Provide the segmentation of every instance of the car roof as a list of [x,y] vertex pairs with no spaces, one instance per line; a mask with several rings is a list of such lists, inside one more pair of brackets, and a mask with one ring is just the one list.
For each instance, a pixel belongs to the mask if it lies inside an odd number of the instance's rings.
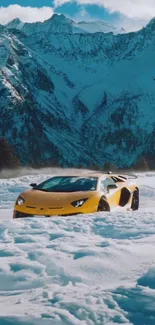
[[[94,177],[101,178],[105,177],[103,178],[109,177],[107,178],[112,177],[125,178],[122,174],[122,176],[118,174],[114,173],[110,173],[106,172],[108,173],[100,172],[92,172],[83,174],[82,173],[82,177]],[[79,174],[80,175],[81,177],[81,174]]]
[[92,178],[92,177],[100,179],[108,177],[109,178],[117,178],[126,181],[129,179],[136,179],[137,177],[137,175],[125,173],[118,173],[114,172],[90,171],[80,171],[81,170],[74,172],[75,171],[68,172],[64,172],[64,174],[55,175],[54,177],[77,177]]
[[109,177],[114,176],[114,175],[106,173],[100,172],[95,171],[94,173],[93,171],[87,172],[89,171],[85,172],[81,171],[83,172],[78,171],[80,172],[67,173],[69,174],[66,173],[61,175],[54,175],[59,177],[63,176],[61,177],[77,177],[92,178],[92,177],[95,178]]

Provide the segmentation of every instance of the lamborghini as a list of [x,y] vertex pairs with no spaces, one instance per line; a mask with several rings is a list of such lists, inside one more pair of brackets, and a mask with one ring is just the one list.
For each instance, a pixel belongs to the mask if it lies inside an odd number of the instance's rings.
[[48,217],[53,216],[64,216],[93,213],[103,211],[110,211],[118,207],[120,207],[131,210],[138,210],[139,206],[139,189],[135,182],[136,175],[122,175],[111,173],[104,174],[99,172],[86,173],[63,176],[54,176],[51,178],[46,180],[40,184],[30,184],[31,189],[20,194],[15,203],[13,215],[13,218],[20,218],[36,216],[44,216]]

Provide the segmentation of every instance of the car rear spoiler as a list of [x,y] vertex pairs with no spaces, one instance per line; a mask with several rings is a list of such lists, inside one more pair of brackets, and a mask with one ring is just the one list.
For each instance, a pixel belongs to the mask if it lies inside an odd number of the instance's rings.
[[118,175],[116,176],[126,179],[137,179],[138,177],[138,175],[130,173],[127,173],[123,172],[119,174],[119,173],[108,171],[108,174]]
[[135,174],[122,172],[123,173],[108,171],[109,172],[104,171],[106,172],[102,171],[93,171],[89,173],[93,174],[91,173],[97,173],[106,174],[107,176],[107,174],[111,175],[109,174],[115,175],[121,178],[126,180],[129,179],[137,179],[138,177],[139,176]]

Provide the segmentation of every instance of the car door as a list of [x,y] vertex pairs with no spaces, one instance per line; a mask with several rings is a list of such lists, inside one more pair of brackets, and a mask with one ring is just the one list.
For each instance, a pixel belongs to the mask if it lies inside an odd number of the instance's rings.
[[120,195],[121,193],[120,186],[116,184],[114,180],[110,177],[106,177],[101,180],[101,189],[106,195],[107,200],[109,204],[112,208],[119,205]]

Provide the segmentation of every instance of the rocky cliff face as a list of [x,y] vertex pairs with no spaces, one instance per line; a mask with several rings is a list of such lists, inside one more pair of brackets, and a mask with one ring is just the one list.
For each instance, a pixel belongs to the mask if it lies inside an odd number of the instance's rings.
[[102,166],[109,161],[120,167],[130,167],[143,157],[153,160],[155,153],[155,54],[155,19],[151,21],[147,27],[135,33],[113,35],[113,33],[92,33],[74,32],[75,28],[74,23],[63,16],[56,16],[44,23],[24,24],[17,20],[0,29],[0,130],[6,134],[7,139],[14,149],[22,164],[59,164],[64,166],[97,165]]

